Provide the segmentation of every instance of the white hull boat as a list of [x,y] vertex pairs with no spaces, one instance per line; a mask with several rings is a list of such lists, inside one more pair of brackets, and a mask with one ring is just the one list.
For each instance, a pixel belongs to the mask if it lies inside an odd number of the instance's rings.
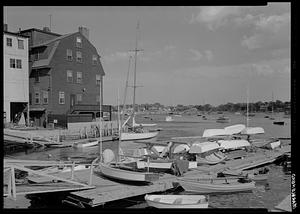
[[121,141],[127,141],[140,140],[144,140],[151,139],[157,136],[159,132],[145,132],[141,133],[129,132],[125,132],[121,133]]
[[234,192],[249,191],[254,189],[255,187],[255,182],[251,181],[248,181],[244,183],[238,181],[240,180],[238,179],[223,178],[203,179],[198,179],[194,178],[192,179],[184,178],[186,179],[181,179],[177,178],[180,184],[185,190],[185,191],[199,193],[225,193]]
[[95,167],[95,171],[99,170],[101,173],[107,177],[112,178],[118,180],[124,181],[139,182],[150,182],[155,181],[159,179],[159,174],[155,173],[143,172],[139,172],[122,169],[116,166],[114,166],[110,164],[99,163],[99,165],[96,169]]
[[208,199],[203,195],[148,195],[148,193],[145,197],[146,203],[147,201],[148,206],[158,208],[208,208]]
[[92,139],[93,140],[89,140],[82,142],[75,142],[73,145],[73,147],[77,148],[81,148],[94,146],[98,145],[98,140]]

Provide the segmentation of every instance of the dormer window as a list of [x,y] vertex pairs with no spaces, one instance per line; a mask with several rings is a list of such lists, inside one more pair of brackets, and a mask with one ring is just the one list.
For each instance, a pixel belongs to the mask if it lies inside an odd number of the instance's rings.
[[82,46],[82,38],[80,37],[76,37],[76,47],[81,48]]
[[97,55],[93,55],[92,58],[92,64],[95,65],[96,65],[98,61],[97,58],[98,58]]

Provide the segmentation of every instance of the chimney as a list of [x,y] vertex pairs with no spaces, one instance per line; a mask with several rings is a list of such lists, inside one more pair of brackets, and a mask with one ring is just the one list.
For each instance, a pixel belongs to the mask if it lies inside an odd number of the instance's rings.
[[51,32],[49,27],[43,27],[43,31],[47,32]]
[[85,36],[88,41],[89,39],[89,29],[85,27],[81,26],[79,28],[79,32],[84,36]]
[[7,31],[8,31],[8,24],[4,24],[4,29],[2,30]]

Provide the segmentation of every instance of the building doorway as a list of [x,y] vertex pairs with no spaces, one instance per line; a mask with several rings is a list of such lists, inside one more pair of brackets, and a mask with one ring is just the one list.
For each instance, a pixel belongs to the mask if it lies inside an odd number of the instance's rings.
[[[27,103],[25,102],[11,102],[10,105],[10,121],[14,123],[17,123],[20,119],[27,106]],[[25,115],[24,113],[25,119],[26,121],[27,112]]]

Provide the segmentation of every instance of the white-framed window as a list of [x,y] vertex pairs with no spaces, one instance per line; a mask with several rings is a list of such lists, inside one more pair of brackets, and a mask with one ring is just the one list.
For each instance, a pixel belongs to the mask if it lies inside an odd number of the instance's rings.
[[76,37],[76,47],[81,48],[82,46],[82,38],[80,37]]
[[73,71],[69,70],[67,70],[67,82],[73,83]]
[[76,94],[76,99],[77,103],[81,103],[82,101],[82,94]]
[[16,59],[16,66],[18,69],[22,69],[22,63],[21,59]]
[[43,102],[44,104],[48,104],[48,91],[43,91]]
[[40,57],[39,54],[39,52],[36,52],[34,55],[34,61],[38,61]]
[[98,63],[97,57],[98,59],[97,55],[93,55],[92,58],[92,64],[95,65]]
[[77,72],[77,83],[81,84],[82,82],[82,72]]
[[6,42],[7,46],[12,47],[12,38],[6,38]]
[[59,94],[59,104],[65,104],[65,93],[60,91]]
[[35,92],[34,101],[35,104],[40,104],[40,92]]
[[72,54],[72,50],[71,49],[67,49],[67,59],[68,61],[72,61],[73,57]]
[[18,49],[24,49],[24,40],[22,40],[18,39]]
[[10,68],[16,68],[16,60],[11,58],[10,59]]
[[82,53],[80,51],[76,51],[76,61],[78,62],[82,62]]
[[96,75],[96,85],[100,85],[101,83],[101,75],[97,74]]

